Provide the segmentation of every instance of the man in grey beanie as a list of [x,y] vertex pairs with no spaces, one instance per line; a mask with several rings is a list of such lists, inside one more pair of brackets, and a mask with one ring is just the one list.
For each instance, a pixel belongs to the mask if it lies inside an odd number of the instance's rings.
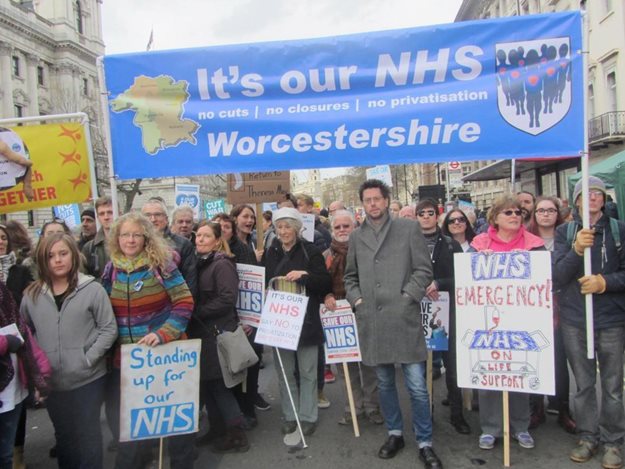
[[[582,230],[579,216],[582,212],[582,180],[575,187],[573,201],[578,211],[575,220],[557,227],[553,257],[553,282],[559,299],[561,328],[566,354],[575,377],[577,390],[574,399],[575,415],[579,437],[578,443],[570,453],[570,459],[579,463],[588,462],[599,449],[599,443],[603,445],[602,467],[608,469],[618,469],[622,467],[621,447],[625,436],[625,414],[623,406],[623,356],[625,341],[625,256],[620,242],[625,239],[625,224],[604,214],[603,210],[606,200],[606,190],[604,182],[596,177],[589,177],[589,208],[590,228]],[[593,294],[593,312],[595,359],[588,359],[586,355],[585,298],[586,294]],[[591,248],[591,275],[585,275],[583,257],[585,248]],[[597,409],[596,382],[597,361],[599,366],[601,385],[601,409]]]

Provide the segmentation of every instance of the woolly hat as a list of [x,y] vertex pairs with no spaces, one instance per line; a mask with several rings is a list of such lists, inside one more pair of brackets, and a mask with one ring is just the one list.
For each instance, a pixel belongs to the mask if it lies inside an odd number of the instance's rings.
[[86,209],[82,211],[81,216],[81,221],[84,216],[87,216],[95,220],[95,213],[93,209]]
[[[598,190],[602,192],[604,196],[604,201],[606,197],[606,188],[605,184],[602,180],[595,176],[589,176],[589,191]],[[578,198],[582,192],[582,178],[576,184],[574,188],[573,199],[573,203],[576,203]]]
[[301,225],[302,221],[301,215],[298,210],[294,208],[288,207],[283,207],[273,212],[273,216],[272,219],[274,223],[282,219],[292,219],[298,221]]

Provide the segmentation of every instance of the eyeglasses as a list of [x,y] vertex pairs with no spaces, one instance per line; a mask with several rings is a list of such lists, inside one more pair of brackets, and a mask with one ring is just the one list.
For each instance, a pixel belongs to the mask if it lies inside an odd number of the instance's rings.
[[119,238],[127,240],[129,239],[133,239],[133,240],[137,239],[144,238],[145,235],[144,234],[134,233],[120,233],[119,236]]
[[507,216],[511,216],[513,215],[518,216],[522,216],[522,210],[518,209],[514,210],[509,209],[511,210],[507,210],[500,212]]
[[464,216],[460,216],[462,217],[450,218],[448,220],[448,224],[464,224],[468,221],[467,220]]
[[377,203],[383,200],[383,197],[379,196],[378,197],[374,197],[368,198],[363,199],[363,203],[367,205],[369,205],[373,203]]
[[148,218],[160,218],[165,217],[165,213],[161,212],[153,212],[149,213],[144,213],[143,215]]
[[437,213],[433,210],[421,210],[416,214],[420,217],[426,216],[433,216]]
[[558,210],[554,208],[546,208],[548,209],[538,208],[540,209],[536,209],[536,213],[541,214],[554,214],[558,212]]
[[602,196],[603,194],[603,192],[599,190],[590,190],[589,193],[589,195],[595,197]]

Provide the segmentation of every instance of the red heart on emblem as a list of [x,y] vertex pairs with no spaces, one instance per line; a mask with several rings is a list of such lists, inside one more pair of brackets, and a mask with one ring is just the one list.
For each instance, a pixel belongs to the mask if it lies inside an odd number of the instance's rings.
[[533,76],[529,76],[528,79],[529,83],[533,86],[535,86],[539,80],[539,77],[535,75],[531,75]]

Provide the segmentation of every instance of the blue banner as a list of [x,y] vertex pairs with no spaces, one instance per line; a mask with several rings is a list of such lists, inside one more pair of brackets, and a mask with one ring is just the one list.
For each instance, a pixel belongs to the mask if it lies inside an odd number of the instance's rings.
[[296,41],[286,41],[107,56],[104,60],[109,103],[115,173],[122,179],[132,178],[386,164],[477,160],[501,158],[577,156],[584,147],[583,79],[581,19],[578,11],[456,23],[445,25]]

